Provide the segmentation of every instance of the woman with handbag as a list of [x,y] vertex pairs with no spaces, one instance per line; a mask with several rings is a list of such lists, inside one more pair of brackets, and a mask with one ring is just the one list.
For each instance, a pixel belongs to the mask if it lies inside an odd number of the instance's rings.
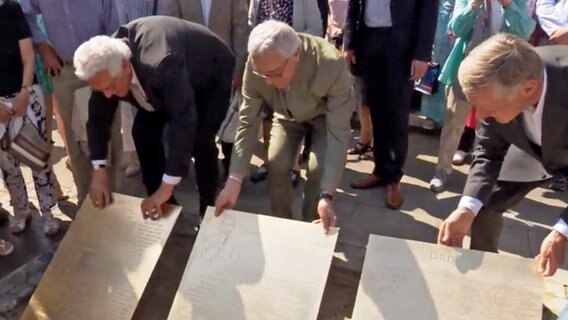
[[430,189],[435,192],[444,191],[448,176],[452,171],[452,162],[460,141],[467,119],[472,107],[465,97],[457,81],[457,73],[461,62],[472,49],[493,35],[500,32],[510,33],[524,39],[528,39],[536,24],[527,13],[526,0],[456,0],[452,18],[449,23],[449,30],[455,38],[455,42],[449,55],[442,69],[439,79],[440,85],[446,85],[446,113],[443,127],[440,138],[440,145],[438,153],[438,162],[434,176],[430,182]]
[[[31,217],[27,192],[19,163],[26,160],[37,165],[32,167],[33,179],[39,202],[40,210],[43,220],[44,232],[48,235],[53,235],[59,231],[59,222],[53,218],[52,211],[56,209],[57,203],[53,195],[53,184],[51,178],[51,171],[48,165],[49,149],[48,137],[46,128],[45,105],[41,89],[34,77],[34,54],[30,31],[19,4],[12,0],[0,0],[0,66],[0,135],[2,139],[2,148],[0,152],[0,165],[14,210],[14,215],[10,221],[10,231],[15,234],[24,231]],[[22,142],[31,142],[33,150],[27,149]],[[38,160],[38,155],[44,162]]]

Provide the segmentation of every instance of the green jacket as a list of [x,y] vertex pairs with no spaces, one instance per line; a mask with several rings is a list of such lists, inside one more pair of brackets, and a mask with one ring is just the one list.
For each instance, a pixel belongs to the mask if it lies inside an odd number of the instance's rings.
[[[464,53],[468,43],[468,37],[475,24],[479,9],[473,11],[469,4],[470,0],[456,0],[452,18],[449,23],[448,27],[450,32],[456,37],[455,43],[443,67],[439,77],[439,81],[447,86],[451,85],[456,78],[459,67],[464,57]],[[526,0],[512,0],[510,4],[505,8],[503,8],[503,23],[501,28],[501,32],[509,33],[524,39],[528,39],[535,27],[536,23],[528,14],[526,6]]]

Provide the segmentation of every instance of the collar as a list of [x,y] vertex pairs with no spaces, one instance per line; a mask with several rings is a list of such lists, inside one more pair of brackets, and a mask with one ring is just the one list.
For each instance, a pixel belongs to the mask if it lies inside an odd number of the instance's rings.
[[[133,66],[134,65],[130,64],[131,68],[132,75],[131,84],[132,85],[141,87],[140,83],[137,76]],[[1,1],[3,0],[0,0]]]

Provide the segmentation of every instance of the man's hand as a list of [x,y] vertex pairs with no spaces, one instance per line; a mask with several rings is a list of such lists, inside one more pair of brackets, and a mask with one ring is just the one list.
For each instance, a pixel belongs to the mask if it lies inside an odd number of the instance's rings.
[[96,208],[102,209],[106,207],[112,203],[112,199],[110,191],[109,183],[105,167],[93,170],[93,174],[91,183],[89,191],[89,195],[92,202]]
[[242,82],[243,74],[240,72],[235,71],[233,75],[232,85],[234,89],[240,90],[242,86]]
[[2,103],[0,103],[0,123],[6,123],[14,116],[14,112],[11,108],[6,105]]
[[39,54],[44,68],[47,73],[52,76],[59,76],[63,67],[59,58],[52,47],[46,43],[41,43],[38,47]]
[[552,43],[562,45],[568,45],[568,28],[560,28],[555,30],[549,35],[549,39]]
[[419,79],[423,77],[426,73],[428,68],[428,62],[426,62],[418,60],[413,60],[411,64],[411,70],[410,79],[414,81]]
[[351,50],[345,50],[344,52],[343,50],[343,55],[344,59],[348,66],[349,66],[356,63],[356,58],[353,51]]
[[554,230],[553,229],[543,241],[541,247],[540,254],[535,258],[538,260],[538,264],[537,271],[544,276],[550,276],[554,275],[559,266],[563,263],[564,259],[564,255],[566,240],[567,240],[565,236]]
[[23,89],[14,97],[12,101],[12,105],[14,113],[14,115],[20,117],[25,116],[29,105],[30,92],[28,90],[24,89]]
[[171,197],[173,193],[174,185],[169,184],[162,182],[160,188],[149,197],[142,201],[141,208],[142,214],[144,219],[149,219],[156,220],[162,217],[163,214],[162,209],[162,205],[168,201]]
[[314,221],[314,223],[322,223],[326,234],[329,232],[329,228],[336,226],[337,222],[337,218],[333,208],[331,200],[327,199],[320,199],[318,203],[317,211],[319,219]]
[[241,182],[231,178],[229,178],[226,183],[225,186],[218,196],[215,203],[215,216],[220,216],[225,209],[232,209],[236,204],[239,195],[241,190],[242,184]]
[[455,247],[462,247],[464,237],[470,229],[472,224],[475,217],[475,214],[468,209],[464,208],[457,208],[442,224],[439,231],[438,238],[438,244]]

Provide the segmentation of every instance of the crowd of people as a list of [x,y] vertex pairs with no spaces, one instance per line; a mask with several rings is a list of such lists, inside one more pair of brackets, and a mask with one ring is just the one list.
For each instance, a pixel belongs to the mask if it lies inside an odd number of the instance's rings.
[[[293,188],[298,185],[301,162],[308,162],[302,214],[303,220],[321,222],[325,230],[337,223],[332,201],[344,171],[347,153],[373,159],[374,171],[350,184],[353,189],[385,188],[385,206],[397,211],[405,200],[400,184],[407,156],[409,121],[413,106],[420,105],[420,112],[441,128],[438,163],[429,187],[435,192],[445,191],[453,165],[463,165],[473,150],[472,166],[459,206],[442,224],[438,243],[460,247],[464,236],[471,228],[473,249],[497,252],[504,211],[520,201],[532,188],[552,182],[554,189],[563,190],[567,187],[568,142],[562,134],[568,125],[568,118],[552,115],[565,114],[568,101],[561,88],[568,83],[568,0],[444,0],[438,1],[392,0],[52,0],[0,0],[0,132],[3,136],[0,167],[14,209],[9,228],[14,234],[24,231],[31,217],[25,185],[20,168],[21,157],[35,158],[38,153],[14,142],[23,135],[16,127],[32,126],[26,133],[51,143],[53,117],[62,136],[76,188],[79,206],[88,196],[96,207],[103,208],[111,203],[111,191],[120,190],[122,177],[141,173],[148,195],[140,207],[145,218],[159,219],[163,203],[177,204],[172,191],[187,174],[193,157],[200,200],[199,211],[202,216],[208,206],[215,206],[217,215],[236,205],[245,178],[257,182],[267,179],[272,215],[292,219]],[[53,217],[58,201],[65,200],[50,163],[32,171],[46,235],[58,233],[59,223]],[[541,273],[553,274],[562,259],[568,228],[563,216],[543,243],[540,258]],[[522,181],[503,179],[518,163],[503,162],[506,154],[532,169]],[[413,88],[429,72],[435,72],[438,90],[420,96]],[[263,165],[249,173],[250,161],[260,134],[267,152]],[[354,118],[361,129],[355,146],[349,149]],[[1,240],[0,255],[9,255],[14,246]],[[224,172],[219,175],[217,142],[221,144]]]

